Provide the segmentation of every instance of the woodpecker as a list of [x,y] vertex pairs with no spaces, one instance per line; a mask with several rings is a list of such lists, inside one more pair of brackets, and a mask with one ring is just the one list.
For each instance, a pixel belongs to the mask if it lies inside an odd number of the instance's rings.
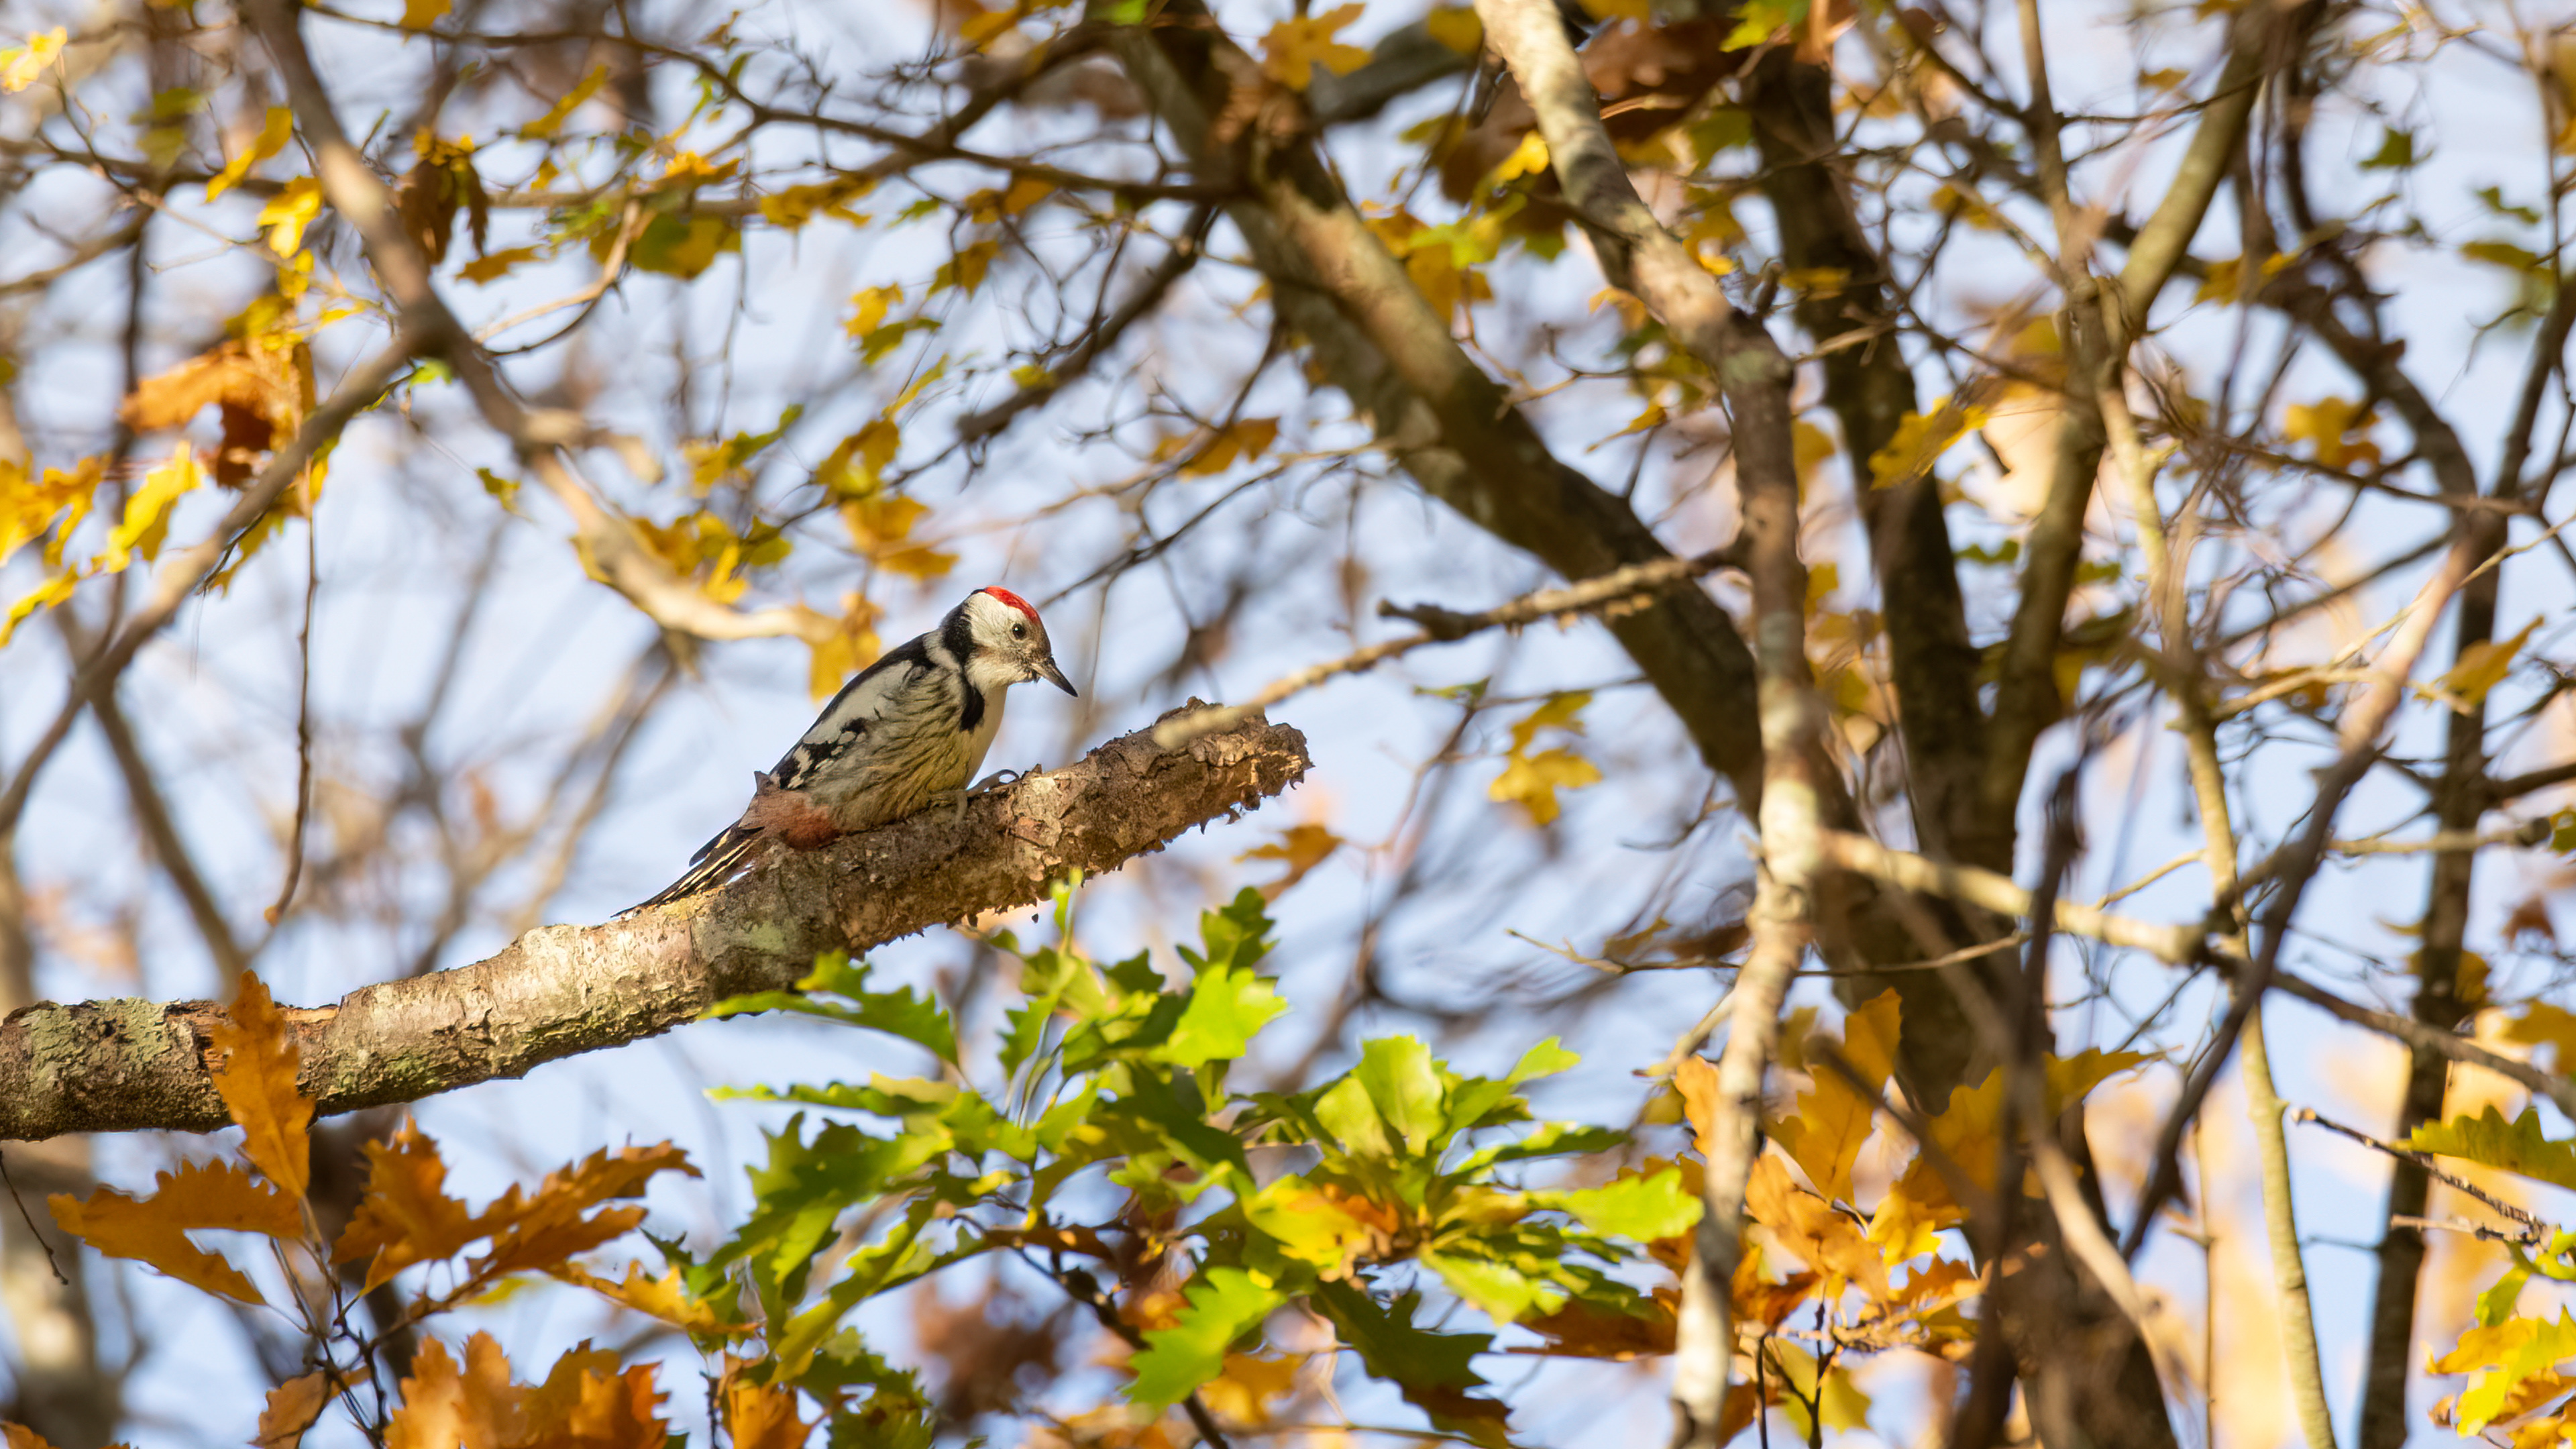
[[903,818],[942,796],[956,798],[975,775],[998,731],[1009,686],[1042,679],[1073,695],[1078,693],[1055,662],[1045,627],[1034,607],[1008,589],[992,585],[972,593],[931,630],[890,651],[849,681],[770,772],[755,772],[755,793],[738,820],[699,849],[687,874],[633,910],[663,904],[722,885],[766,839],[801,851]]

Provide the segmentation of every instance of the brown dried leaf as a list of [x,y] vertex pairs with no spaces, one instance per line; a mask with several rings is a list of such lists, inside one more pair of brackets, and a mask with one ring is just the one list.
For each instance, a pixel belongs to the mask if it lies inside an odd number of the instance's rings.
[[1623,1361],[1672,1353],[1675,1340],[1675,1319],[1671,1307],[1653,1299],[1639,1305],[1641,1312],[1626,1312],[1571,1297],[1554,1312],[1522,1318],[1519,1325],[1540,1334],[1545,1341],[1539,1351],[1547,1354]]
[[254,1231],[285,1240],[304,1236],[304,1219],[297,1201],[231,1163],[183,1163],[177,1171],[159,1173],[155,1194],[140,1201],[102,1186],[84,1202],[58,1193],[49,1204],[58,1224],[105,1255],[135,1259],[204,1291],[256,1306],[265,1302],[254,1284],[223,1257],[200,1249],[185,1236],[192,1230]]
[[224,439],[210,470],[218,484],[241,488],[255,475],[257,457],[292,436],[315,401],[309,349],[300,341],[285,335],[264,334],[246,339],[234,338],[161,374],[141,381],[120,408],[120,417],[139,433],[184,427],[209,405],[223,408]]
[[319,1369],[280,1384],[268,1394],[255,1437],[251,1442],[255,1449],[294,1449],[319,1416],[338,1386],[336,1378],[329,1370]]
[[291,1027],[255,971],[242,972],[238,997],[208,1034],[221,1061],[209,1073],[234,1122],[244,1129],[243,1151],[254,1166],[292,1197],[304,1197],[310,1183],[311,1158],[310,1131],[315,1104],[296,1087],[301,1051]]
[[373,1258],[364,1287],[370,1292],[407,1267],[452,1256],[487,1232],[464,1203],[443,1193],[445,1169],[436,1145],[408,1118],[390,1141],[365,1144],[370,1167],[366,1194],[335,1247],[334,1258],[341,1263]]

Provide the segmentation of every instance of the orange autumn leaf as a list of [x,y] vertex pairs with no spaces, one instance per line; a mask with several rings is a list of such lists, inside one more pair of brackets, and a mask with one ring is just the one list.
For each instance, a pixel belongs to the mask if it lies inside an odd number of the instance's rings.
[[310,1182],[310,1130],[315,1105],[296,1088],[300,1051],[295,1035],[257,974],[244,970],[237,998],[209,1033],[220,1061],[209,1073],[234,1122],[244,1129],[243,1151],[254,1166],[291,1196],[304,1197]]
[[176,1172],[158,1173],[156,1192],[140,1201],[109,1188],[98,1188],[85,1202],[59,1193],[50,1199],[51,1212],[62,1228],[108,1256],[135,1259],[202,1290],[256,1306],[265,1302],[256,1287],[224,1258],[197,1247],[185,1234],[197,1230],[252,1231],[287,1240],[303,1237],[305,1223],[298,1202],[239,1167],[227,1163],[182,1164]]
[[319,1369],[289,1380],[269,1392],[260,1417],[256,1436],[251,1442],[254,1449],[295,1449],[325,1408],[338,1384],[330,1370]]
[[[617,1373],[586,1366],[573,1373],[560,1362],[544,1388],[526,1395],[531,1445],[575,1444],[582,1449],[666,1449],[670,1429],[656,1412],[664,1396],[654,1386],[655,1365],[638,1365]],[[559,1416],[553,1409],[557,1403],[564,1405]]]
[[1885,1299],[1889,1288],[1886,1266],[1879,1250],[1871,1245],[1859,1226],[1817,1195],[1795,1185],[1782,1158],[1766,1153],[1756,1162],[1746,1192],[1747,1215],[1770,1230],[1776,1243],[1826,1275],[1825,1292],[1830,1299],[1845,1280],[1863,1289],[1873,1299]]
[[585,1338],[558,1358],[543,1383],[525,1390],[521,1402],[531,1422],[539,1424],[560,1424],[567,1421],[583,1399],[585,1382],[590,1378],[615,1379],[620,1373],[621,1359],[615,1351],[593,1347],[592,1341]]
[[737,1379],[727,1385],[724,1394],[725,1417],[733,1449],[800,1449],[814,1427],[799,1417],[797,1391],[785,1385],[763,1385]]
[[1828,1200],[1851,1200],[1853,1166],[1873,1129],[1877,1093],[1893,1068],[1900,1013],[1898,994],[1892,988],[1848,1015],[1838,1053],[1869,1087],[1866,1094],[1830,1064],[1811,1061],[1812,1089],[1798,1096],[1796,1116],[1780,1124],[1776,1136],[1818,1191]]
[[1294,826],[1285,831],[1278,842],[1253,848],[1238,855],[1236,861],[1277,860],[1284,862],[1286,873],[1276,880],[1259,887],[1264,900],[1275,901],[1330,856],[1344,843],[1344,839],[1322,824],[1307,823]]
[[486,1233],[464,1203],[443,1193],[445,1169],[436,1145],[408,1118],[390,1141],[365,1144],[370,1166],[366,1194],[335,1247],[334,1258],[341,1263],[372,1259],[364,1290],[372,1291],[412,1264],[446,1259]]
[[1710,1156],[1714,1126],[1719,1115],[1720,1093],[1717,1068],[1705,1059],[1694,1055],[1685,1057],[1677,1064],[1673,1084],[1683,1100],[1685,1114],[1694,1131],[1694,1143],[1703,1160]]
[[614,1208],[584,1219],[581,1214],[605,1201],[638,1197],[651,1177],[665,1170],[678,1170],[693,1178],[700,1175],[680,1149],[665,1143],[649,1147],[598,1151],[574,1167],[549,1175],[531,1199],[515,1186],[482,1213],[477,1225],[493,1239],[492,1252],[472,1263],[472,1278],[480,1283],[512,1272],[549,1269],[624,1234],[642,1222],[642,1208]]
[[394,1411],[385,1429],[384,1449],[503,1449],[527,1439],[519,1389],[510,1382],[509,1366],[501,1347],[487,1334],[477,1332],[465,1344],[465,1363],[462,1371],[445,1345],[434,1338],[424,1342],[414,1359],[412,1374],[402,1381],[402,1406]]

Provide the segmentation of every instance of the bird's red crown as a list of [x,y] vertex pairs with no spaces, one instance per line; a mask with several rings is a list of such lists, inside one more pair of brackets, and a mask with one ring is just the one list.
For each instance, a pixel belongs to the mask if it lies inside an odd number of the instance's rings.
[[1034,607],[1018,595],[997,585],[984,587],[979,592],[994,598],[999,602],[1023,614],[1033,622],[1038,622],[1039,616]]

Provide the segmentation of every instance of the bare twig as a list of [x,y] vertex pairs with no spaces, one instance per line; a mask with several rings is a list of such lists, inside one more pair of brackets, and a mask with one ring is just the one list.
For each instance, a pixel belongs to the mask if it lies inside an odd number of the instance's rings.
[[1218,707],[1171,719],[1158,727],[1157,743],[1173,749],[1200,735],[1230,728],[1243,719],[1334,678],[1367,671],[1430,644],[1454,642],[1486,629],[1519,627],[1549,619],[1614,610],[1736,562],[1733,549],[1721,549],[1700,555],[1631,565],[1567,586],[1536,591],[1483,612],[1463,614],[1429,605],[1399,606],[1381,603],[1380,616],[1408,618],[1424,626],[1422,632],[1371,645],[1340,658],[1303,669],[1274,681],[1242,704]]
[[2531,1212],[2486,1191],[2463,1177],[2440,1167],[2436,1155],[2382,1140],[2326,1118],[2311,1109],[2301,1108],[2293,1115],[2301,1123],[2315,1125],[2384,1154],[2411,1163],[2431,1177],[2521,1225],[2524,1234],[2517,1241],[2533,1244],[2547,1239],[2550,1227]]

